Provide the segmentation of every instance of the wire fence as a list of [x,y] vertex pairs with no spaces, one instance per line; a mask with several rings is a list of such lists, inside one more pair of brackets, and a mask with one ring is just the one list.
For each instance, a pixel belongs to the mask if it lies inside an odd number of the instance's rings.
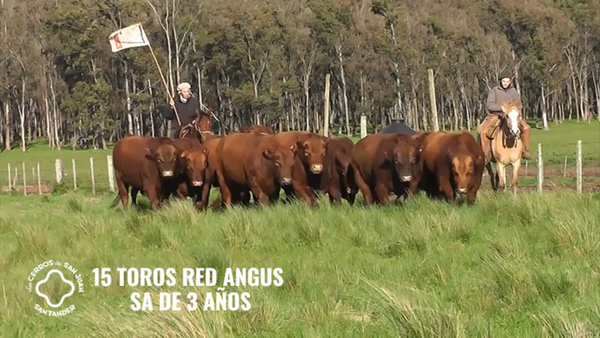
[[[98,150],[97,154],[87,157],[90,153],[68,152],[57,158],[29,158],[23,161],[0,161],[0,181],[1,193],[7,193],[27,195],[40,195],[70,191],[84,192],[94,194],[115,193],[116,184],[110,151]],[[518,190],[533,190],[544,192],[562,190],[578,192],[600,191],[600,142],[584,142],[579,140],[567,143],[554,143],[546,148],[543,144],[532,144],[532,160],[522,160],[518,175]],[[510,188],[512,180],[512,169],[508,168],[506,174],[506,188]],[[484,172],[484,188],[490,184],[490,177]]]

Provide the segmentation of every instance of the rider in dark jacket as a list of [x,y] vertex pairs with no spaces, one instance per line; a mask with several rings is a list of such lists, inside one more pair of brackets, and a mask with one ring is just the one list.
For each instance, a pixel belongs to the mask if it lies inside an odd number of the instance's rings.
[[169,137],[173,138],[176,137],[176,133],[180,126],[175,115],[175,111],[173,108],[174,105],[182,125],[190,124],[194,119],[198,118],[198,113],[210,114],[207,108],[198,101],[191,93],[191,87],[189,83],[185,82],[180,84],[177,86],[178,94],[175,98],[171,98],[169,104],[161,107],[161,111],[163,118],[173,121],[169,132]]

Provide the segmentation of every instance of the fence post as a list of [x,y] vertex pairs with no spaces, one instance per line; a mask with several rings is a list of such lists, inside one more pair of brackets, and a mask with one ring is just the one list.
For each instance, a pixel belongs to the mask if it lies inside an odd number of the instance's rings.
[[324,119],[323,134],[325,137],[329,136],[329,132],[330,112],[330,75],[331,74],[327,73],[325,79],[324,105]]
[[577,193],[582,193],[582,144],[581,140],[577,140],[577,155],[576,174],[577,180],[576,178],[577,184]]
[[538,192],[542,193],[543,187],[544,174],[543,165],[542,146],[541,143],[538,143],[538,160],[537,158],[538,164],[537,162],[538,168],[538,175],[537,173],[538,179],[537,178],[538,183]]
[[90,162],[91,174],[92,192],[92,194],[96,195],[95,194],[96,190],[95,189],[95,185],[94,168],[94,162],[93,157],[90,157]]
[[55,171],[56,179],[57,183],[61,183],[63,178],[63,174],[62,161],[59,157],[55,162]]
[[13,190],[12,183],[12,172],[10,163],[7,164],[8,168],[8,181],[9,181],[8,185],[9,189],[9,193],[12,193],[12,188]]
[[109,187],[111,192],[113,192],[115,191],[114,182],[114,171],[113,160],[112,155],[107,155],[108,178],[109,182]]
[[428,69],[428,74],[429,90],[431,110],[431,116],[433,123],[433,131],[439,131],[439,125],[437,108],[435,88],[435,83],[434,78],[433,69]]
[[361,114],[360,122],[361,128],[361,139],[367,136],[367,119],[365,115],[363,114]]
[[41,163],[37,162],[37,171],[38,187],[38,191],[39,195],[42,195],[41,182],[40,168],[40,164]]
[[77,189],[76,168],[76,164],[75,159],[72,159],[72,165],[73,177],[74,191],[78,190]]
[[566,174],[567,170],[568,156],[565,156],[564,167],[563,173],[563,177],[565,177],[568,175]]
[[22,162],[23,181],[23,193],[26,197],[27,194],[26,189],[26,169],[25,162]]

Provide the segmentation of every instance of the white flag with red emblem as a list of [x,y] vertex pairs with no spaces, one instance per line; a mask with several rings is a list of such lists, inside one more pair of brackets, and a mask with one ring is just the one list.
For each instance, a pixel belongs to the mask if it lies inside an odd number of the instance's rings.
[[109,41],[111,46],[112,52],[117,52],[125,49],[144,46],[148,46],[149,42],[143,29],[140,23],[135,24],[113,32],[109,37]]

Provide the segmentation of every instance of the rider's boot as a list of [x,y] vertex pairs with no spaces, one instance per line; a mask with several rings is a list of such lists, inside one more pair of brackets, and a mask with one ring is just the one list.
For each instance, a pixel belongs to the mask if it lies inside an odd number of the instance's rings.
[[530,147],[530,127],[524,119],[521,119],[519,125],[520,130],[521,128],[522,136],[523,149],[522,158],[528,160],[532,159],[531,158]]
[[488,135],[494,125],[496,121],[496,116],[493,114],[489,114],[484,120],[480,126],[480,137],[482,149],[484,153],[485,157],[485,162],[486,164],[490,161],[492,156],[491,141],[490,137]]

